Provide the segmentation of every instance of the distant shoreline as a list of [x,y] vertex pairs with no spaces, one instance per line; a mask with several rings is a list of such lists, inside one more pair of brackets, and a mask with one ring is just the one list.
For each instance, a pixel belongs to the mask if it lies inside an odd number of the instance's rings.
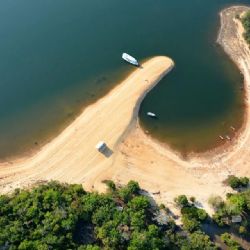
[[245,103],[246,109],[244,117],[244,122],[240,130],[236,134],[229,145],[225,145],[225,149],[229,148],[230,152],[239,146],[237,146],[242,139],[242,138],[246,137],[246,131],[250,130],[249,115],[249,105],[248,101],[250,98],[250,93],[249,89],[250,83],[250,70],[247,70],[250,59],[250,52],[249,47],[242,35],[244,31],[244,29],[240,21],[236,19],[236,15],[241,15],[250,9],[250,7],[246,6],[233,6],[228,8],[224,9],[220,12],[220,17],[221,23],[220,30],[218,35],[217,42],[236,65],[244,77],[244,81]]
[[[220,16],[220,28],[218,33],[216,42],[220,45],[223,50],[230,58],[237,67],[241,73],[244,77],[244,92],[245,104],[244,121],[241,127],[237,130],[235,132],[234,136],[229,140],[220,145],[216,146],[212,149],[199,153],[192,153],[188,154],[188,158],[192,159],[203,158],[205,162],[208,159],[216,159],[220,155],[226,155],[230,152],[234,152],[238,146],[238,141],[242,139],[248,126],[250,129],[250,123],[248,124],[247,122],[250,116],[249,105],[247,100],[250,99],[250,89],[247,87],[250,86],[250,71],[246,71],[243,61],[247,61],[250,60],[250,54],[244,52],[247,51],[250,53],[248,46],[242,36],[243,27],[240,21],[235,19],[236,14],[243,14],[245,11],[250,10],[250,7],[246,6],[232,6],[222,10],[219,14]],[[178,154],[178,152],[175,153]]]

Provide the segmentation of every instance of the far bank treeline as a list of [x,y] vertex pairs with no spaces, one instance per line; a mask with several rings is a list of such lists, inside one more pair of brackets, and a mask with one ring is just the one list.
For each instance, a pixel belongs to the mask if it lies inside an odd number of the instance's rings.
[[[218,249],[221,244],[227,245],[229,249],[241,249],[240,245],[227,233],[221,234],[221,239],[218,247],[203,231],[203,224],[215,223],[208,216],[205,210],[196,207],[197,202],[193,196],[189,199],[184,195],[176,196],[175,203],[181,212],[182,227],[178,227],[175,223],[171,211],[163,205],[158,206],[145,195],[147,191],[141,190],[137,182],[131,180],[126,186],[118,187],[111,181],[105,181],[109,192],[105,194],[91,193],[84,191],[81,185],[75,185],[61,184],[57,182],[51,182],[37,186],[32,190],[16,190],[13,194],[0,196],[0,249],[37,249],[41,250],[52,249],[67,249],[88,250],[109,249],[120,250],[124,249],[135,250],[180,249],[184,250],[201,249]],[[234,228],[243,236],[247,237],[249,232],[250,191],[246,190],[227,195],[227,200],[223,201],[220,197],[211,197],[211,205],[215,210],[214,221],[221,227],[231,228],[231,217],[235,215],[242,216],[243,220]],[[227,182],[235,189],[244,189],[248,184],[249,180],[245,178],[230,177]]]
[[241,19],[243,25],[245,30],[244,37],[248,44],[250,45],[250,11],[248,11]]

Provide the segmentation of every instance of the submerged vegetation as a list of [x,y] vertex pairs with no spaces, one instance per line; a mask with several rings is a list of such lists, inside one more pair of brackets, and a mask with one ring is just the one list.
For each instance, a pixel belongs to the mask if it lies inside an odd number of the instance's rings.
[[[180,210],[182,226],[178,227],[175,223],[171,212],[163,204],[158,206],[143,193],[137,182],[131,181],[125,186],[117,187],[114,182],[106,179],[107,193],[103,194],[86,192],[80,185],[61,184],[53,181],[36,187],[32,190],[23,190],[17,189],[13,194],[0,196],[0,249],[71,249],[84,250],[117,249],[141,250],[173,249],[192,250],[207,249],[211,250],[219,248],[203,230],[203,224],[212,222],[205,210],[197,207],[195,197],[187,198],[184,194],[175,198],[176,207]],[[234,225],[240,235],[247,236],[249,232],[250,191],[246,190],[241,192],[227,195],[226,201],[216,196],[210,198],[209,203],[215,210],[213,220],[220,226],[233,226],[232,216],[240,216],[241,220]],[[240,249],[240,245],[227,233],[223,233],[220,238],[221,243],[232,249]]]
[[250,45],[250,11],[248,11],[243,17],[241,20],[245,30],[244,37],[248,44]]

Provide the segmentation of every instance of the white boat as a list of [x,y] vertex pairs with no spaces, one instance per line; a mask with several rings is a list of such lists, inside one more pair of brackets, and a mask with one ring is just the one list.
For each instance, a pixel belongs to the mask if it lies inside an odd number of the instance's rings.
[[147,112],[147,115],[151,117],[155,117],[156,119],[156,114],[155,114],[151,112]]
[[139,66],[139,64],[137,60],[133,57],[126,53],[123,53],[122,55],[122,59],[123,59],[129,63],[136,66]]

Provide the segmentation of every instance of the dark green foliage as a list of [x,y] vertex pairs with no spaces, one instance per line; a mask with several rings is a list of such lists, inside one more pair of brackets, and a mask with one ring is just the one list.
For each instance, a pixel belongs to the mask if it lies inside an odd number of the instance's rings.
[[228,246],[230,250],[237,250],[241,249],[240,245],[234,240],[232,238],[230,234],[229,233],[225,233],[223,234],[222,234],[220,238],[221,238],[222,242],[223,242]]
[[239,194],[232,194],[227,200],[226,207],[228,214],[233,215],[239,215],[243,213],[246,208],[246,202],[244,196]]
[[94,245],[84,245],[86,246],[83,245],[79,247],[78,246],[77,250],[100,250],[102,249],[98,246]]
[[195,232],[187,234],[187,235],[180,234],[178,233],[170,235],[171,242],[175,242],[175,246],[172,246],[169,248],[166,249],[171,249],[192,250],[216,250],[218,249],[214,243],[210,240],[209,236],[200,231],[195,231]]
[[176,200],[174,200],[177,206],[181,208],[184,207],[188,206],[189,204],[187,197],[184,195],[179,195],[179,196],[174,199]]
[[231,175],[227,178],[226,182],[230,187],[234,189],[243,188],[247,187],[249,183],[249,178],[245,177],[241,177],[239,178],[233,175]]
[[242,23],[245,29],[244,37],[248,44],[250,45],[250,11],[248,11],[244,17],[242,19]]
[[229,222],[229,218],[227,213],[225,209],[223,209],[225,208],[221,209],[215,212],[217,213],[213,214],[213,217],[212,217],[214,221],[218,224],[218,226],[222,227],[226,225],[227,223],[228,220]]
[[[250,236],[249,232],[250,232],[249,222],[250,220],[250,190],[245,190],[247,191],[239,192],[241,193],[228,194],[226,198],[226,201],[222,203],[224,205],[222,205],[218,208],[213,216],[213,220],[220,226],[228,226],[238,232],[240,235],[248,237]],[[233,216],[241,216],[242,221],[237,223],[233,223],[232,218],[233,220]],[[229,249],[239,249],[234,247]],[[227,234],[225,237],[228,236]]]
[[200,250],[200,249],[207,250],[214,250],[218,249],[210,239],[207,235],[200,231],[195,231],[197,232],[192,233],[189,238],[190,238],[190,243],[191,249],[195,249]]
[[138,193],[140,189],[138,182],[136,182],[132,180],[128,182],[127,187],[130,191],[130,192],[134,194],[138,194]]
[[154,225],[150,225],[147,230],[143,231],[140,232],[136,231],[133,233],[131,238],[132,238],[128,247],[128,250],[136,250],[163,249],[166,245],[163,238],[162,237],[159,228]]
[[[194,205],[188,204],[186,206],[182,207],[181,211],[182,217],[181,217],[184,229],[190,232],[193,232],[199,230],[201,226],[201,222],[205,221],[207,217],[207,214],[205,210],[197,208]],[[185,200],[185,196],[184,198],[181,198],[181,200]],[[186,204],[186,200],[185,203]]]
[[183,216],[184,215],[188,215],[189,218],[195,219],[199,221],[203,221],[207,218],[207,214],[205,210],[197,208],[193,206],[189,206],[191,207],[186,207],[182,208],[181,212]]
[[102,182],[105,183],[107,186],[110,192],[114,192],[116,190],[116,186],[114,182],[111,180],[106,180]]
[[86,194],[80,185],[62,185],[55,182],[52,182],[47,185],[43,185],[36,188],[32,192],[16,190],[15,194],[7,198],[3,196],[0,197],[1,202],[5,201],[3,206],[0,206],[0,217],[1,215],[0,226],[1,230],[0,235],[0,246],[6,244],[13,247],[12,249],[20,248],[18,249],[36,249],[39,245],[39,249],[47,249],[49,245],[54,248],[58,248],[63,245],[64,245],[70,248],[74,246],[72,242],[73,234],[74,229],[79,216],[78,208],[80,207],[80,202],[79,197]]
[[130,201],[128,200],[131,200],[133,196],[134,195],[138,194],[139,190],[140,190],[139,185],[137,182],[133,181],[128,181],[130,182],[126,185],[128,186],[122,187],[118,192],[118,196],[126,203]]
[[186,215],[182,215],[182,219],[183,227],[184,229],[190,232],[193,232],[199,230],[201,225],[199,221],[198,220],[194,218],[190,218],[189,216],[185,214]]
[[[125,186],[118,189],[112,181],[106,181],[110,191],[106,194],[88,193],[83,190],[81,185],[70,185],[53,182],[38,186],[31,191],[21,190],[16,190],[12,195],[8,196],[4,195],[0,196],[0,249],[8,249],[12,250],[19,249],[23,250],[32,249],[44,250],[55,249],[63,249],[92,250],[109,249],[120,250],[127,249],[134,250],[141,249],[150,250],[156,249],[212,249],[213,244],[209,239],[209,237],[200,232],[189,233],[185,236],[180,236],[175,223],[171,220],[163,226],[157,223],[155,216],[160,208],[151,206],[148,198],[139,194],[140,188],[137,182],[131,181]],[[193,232],[200,228],[200,222],[206,218],[206,214],[203,210],[190,206],[184,196],[179,199],[182,209],[184,226],[188,231]]]

